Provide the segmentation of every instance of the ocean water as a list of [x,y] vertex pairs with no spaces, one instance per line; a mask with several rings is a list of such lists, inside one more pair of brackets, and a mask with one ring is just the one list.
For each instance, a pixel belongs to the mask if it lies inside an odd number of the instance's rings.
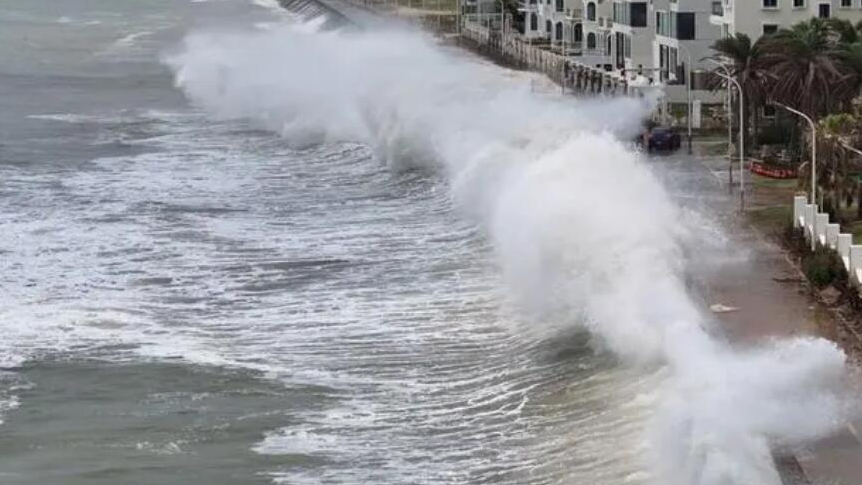
[[574,99],[543,90],[535,76],[500,69],[401,25],[332,31],[325,18],[306,19],[283,10],[274,2],[238,0],[0,1],[0,473],[2,484],[276,483],[293,484],[551,484],[778,485],[770,448],[798,446],[831,432],[847,418],[843,355],[832,343],[804,337],[738,349],[729,346],[697,292],[710,267],[734,251],[709,213],[725,200],[710,175],[689,158],[647,159],[629,144],[652,99]]
[[163,60],[179,49],[184,36],[197,30],[260,31],[291,19],[273,5],[235,0],[187,1],[5,0],[0,8],[0,369],[0,484],[274,483],[643,483],[643,429],[656,376],[621,364],[614,356],[596,350],[583,330],[526,333],[518,330],[524,319],[506,297],[504,279],[483,230],[454,206],[446,176],[429,168],[391,168],[367,145],[342,140],[297,145],[250,121],[215,117],[189,103]]

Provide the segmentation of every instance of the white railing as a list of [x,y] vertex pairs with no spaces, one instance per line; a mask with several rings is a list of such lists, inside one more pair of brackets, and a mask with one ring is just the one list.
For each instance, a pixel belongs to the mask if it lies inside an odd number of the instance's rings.
[[830,223],[828,214],[818,212],[815,204],[808,204],[805,196],[795,196],[793,206],[793,220],[794,228],[803,230],[805,237],[808,242],[814,241],[812,247],[819,245],[836,251],[848,272],[849,280],[858,290],[862,292],[862,245],[853,244],[853,238],[851,234],[841,233],[839,224]]

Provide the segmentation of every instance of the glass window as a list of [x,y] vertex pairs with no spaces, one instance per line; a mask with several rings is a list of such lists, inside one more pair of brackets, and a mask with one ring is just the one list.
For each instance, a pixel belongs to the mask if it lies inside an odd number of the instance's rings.
[[777,32],[778,30],[778,26],[774,24],[764,24],[762,28],[763,34],[766,35],[771,35]]
[[764,8],[777,8],[778,6],[778,0],[762,0],[762,4]]
[[647,27],[647,3],[643,2],[636,3],[630,3],[630,25],[633,27]]
[[695,22],[695,12],[680,12],[676,14],[676,38],[680,40],[692,40],[696,39]]

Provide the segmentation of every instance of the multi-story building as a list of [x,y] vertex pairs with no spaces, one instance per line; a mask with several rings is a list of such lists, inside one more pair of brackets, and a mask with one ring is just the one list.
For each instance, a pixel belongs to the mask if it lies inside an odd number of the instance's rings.
[[653,63],[652,41],[654,37],[653,26],[653,19],[650,13],[652,2],[624,0],[613,0],[612,5],[612,14],[610,31],[612,48],[611,53],[613,66],[617,70],[626,72],[651,68]]
[[[684,102],[687,97],[688,84],[691,83],[693,100],[711,103],[718,101],[717,97],[706,88],[703,77],[698,74],[713,67],[701,60],[712,55],[711,46],[721,36],[721,29],[711,22],[712,8],[712,0],[653,0],[652,10],[655,21],[653,30],[655,34],[652,44],[652,76],[667,85],[666,92],[670,102]],[[693,79],[687,78],[690,71]]]
[[862,0],[711,0],[711,22],[720,27],[722,36],[730,36],[740,32],[746,34],[754,40],[765,34],[770,34],[799,22],[815,17],[824,18],[840,18],[856,23],[862,20]]
[[524,29],[523,33],[528,39],[535,40],[539,39],[547,41],[551,45],[559,52],[565,52],[571,55],[575,55],[579,53],[581,46],[581,31],[575,28],[581,21],[581,12],[579,8],[580,0],[522,0],[521,10],[524,14]]
[[612,0],[582,0],[582,27],[584,64],[609,69],[613,67],[611,63],[612,43],[611,29],[612,25],[613,4]]
[[610,22],[610,0],[523,0],[520,9],[524,16],[523,22],[524,28],[522,33],[528,40],[547,42],[554,51],[577,57],[579,62],[604,68],[608,65],[607,39]]

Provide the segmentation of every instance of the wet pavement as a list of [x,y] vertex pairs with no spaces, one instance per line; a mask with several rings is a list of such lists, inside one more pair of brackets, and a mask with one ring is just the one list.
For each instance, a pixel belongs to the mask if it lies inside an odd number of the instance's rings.
[[[677,155],[653,157],[652,162],[669,165],[669,184],[684,206],[692,203],[715,215],[718,223],[725,227],[729,238],[719,256],[709,258],[700,272],[705,277],[697,283],[707,306],[713,307],[717,328],[734,345],[745,346],[773,338],[797,335],[817,335],[832,339],[836,338],[830,312],[812,296],[801,273],[778,244],[771,241],[749,224],[740,220],[738,187],[731,194],[727,187],[727,158],[702,154],[686,155],[684,147]],[[785,485],[862,485],[862,441],[857,430],[862,429],[861,420],[843,429],[839,434],[814,443],[804,450],[794,450],[793,455],[777,452],[776,457]],[[746,188],[749,208],[762,208],[778,203],[774,192],[751,183],[751,174],[746,174],[748,181]],[[738,171],[734,176],[734,183],[738,184]]]

